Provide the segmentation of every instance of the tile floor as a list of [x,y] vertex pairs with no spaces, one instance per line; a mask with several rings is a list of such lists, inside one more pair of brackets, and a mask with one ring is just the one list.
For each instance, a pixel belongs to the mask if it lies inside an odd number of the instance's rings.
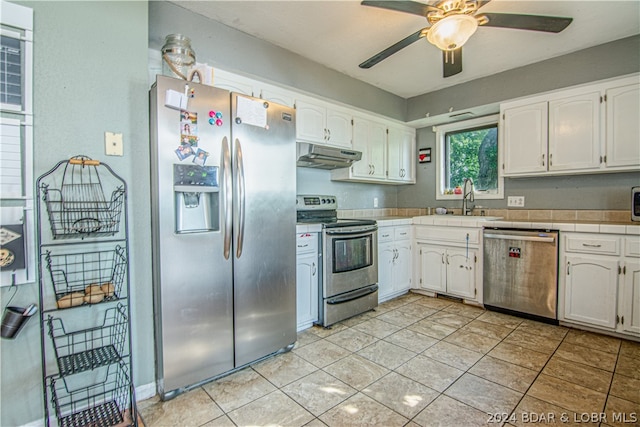
[[521,319],[442,299],[435,299],[410,293],[383,304],[378,309],[335,325],[330,329],[313,327],[298,334],[298,341],[293,351],[264,361],[193,390],[167,402],[160,402],[157,397],[141,402],[139,408],[147,426],[425,426],[519,426],[541,424],[623,426],[640,425],[640,344],[607,336]]

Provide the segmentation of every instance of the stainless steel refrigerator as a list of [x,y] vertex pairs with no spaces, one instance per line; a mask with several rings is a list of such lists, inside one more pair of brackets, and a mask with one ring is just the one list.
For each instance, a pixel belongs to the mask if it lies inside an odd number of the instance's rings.
[[291,348],[296,339],[295,244],[296,157],[295,136],[295,111],[290,108],[217,88],[159,75],[150,92],[153,275],[157,377],[159,394],[166,400],[193,386],[279,351]]

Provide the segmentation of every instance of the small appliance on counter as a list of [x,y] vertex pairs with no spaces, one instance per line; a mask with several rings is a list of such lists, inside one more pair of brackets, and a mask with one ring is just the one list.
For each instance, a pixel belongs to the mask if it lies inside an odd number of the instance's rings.
[[336,197],[324,195],[297,195],[297,223],[322,224],[322,242],[321,246],[322,274],[319,296],[319,324],[326,327],[343,320],[373,309],[378,305],[377,225],[376,221],[365,219],[338,219]]
[[640,186],[635,186],[637,187],[632,187],[632,195],[631,216],[631,221],[640,221]]

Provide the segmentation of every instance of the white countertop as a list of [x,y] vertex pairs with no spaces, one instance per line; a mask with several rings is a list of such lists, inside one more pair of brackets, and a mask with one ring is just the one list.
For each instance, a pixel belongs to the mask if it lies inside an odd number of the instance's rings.
[[387,216],[385,217],[375,217],[371,219],[375,219],[379,227],[393,226],[406,225],[412,225],[413,217],[391,216]]

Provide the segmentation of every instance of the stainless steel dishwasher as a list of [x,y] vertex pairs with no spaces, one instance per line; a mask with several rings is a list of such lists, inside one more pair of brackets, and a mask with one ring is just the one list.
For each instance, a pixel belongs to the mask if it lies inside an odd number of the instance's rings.
[[483,301],[486,309],[516,314],[557,324],[557,282],[558,260],[558,232],[552,231],[501,229],[484,229],[483,284]]

